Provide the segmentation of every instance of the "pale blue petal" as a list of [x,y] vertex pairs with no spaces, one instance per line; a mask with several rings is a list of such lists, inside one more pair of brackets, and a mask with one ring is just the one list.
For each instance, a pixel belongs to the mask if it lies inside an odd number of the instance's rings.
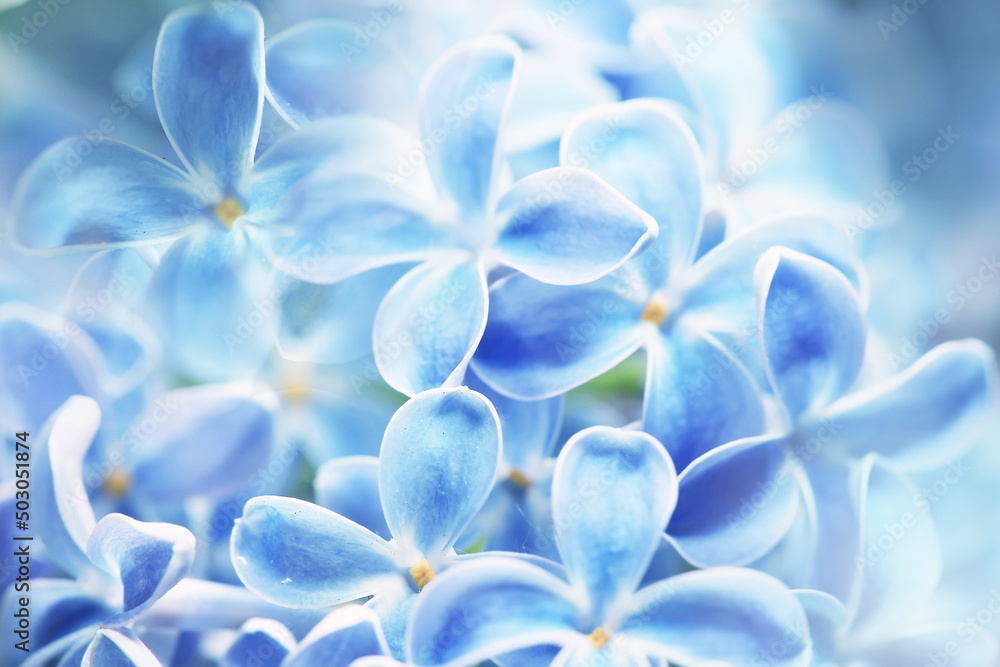
[[575,644],[565,647],[551,663],[551,667],[592,667],[596,665],[611,667],[651,667],[651,661],[638,650],[628,646],[623,640],[620,645],[615,643],[618,637],[612,636],[609,642],[600,649],[595,649],[589,640],[583,637]]
[[386,540],[392,539],[392,535],[388,528],[379,494],[379,459],[372,456],[349,456],[328,461],[317,470],[314,481],[315,499],[317,504],[369,529]]
[[128,624],[145,611],[188,574],[195,559],[195,537],[188,529],[171,524],[142,522],[115,512],[104,517],[93,530],[87,545],[87,555],[96,567],[120,578],[124,595],[124,609],[122,613],[104,621],[105,627],[116,627]]
[[156,503],[180,502],[193,497],[219,498],[244,488],[252,475],[265,465],[273,443],[272,413],[266,404],[252,396],[243,386],[235,385],[205,385],[176,390],[161,397],[136,422],[132,430],[132,439],[125,442],[127,456],[131,465],[135,492],[145,501]]
[[622,279],[628,266],[586,286],[551,286],[520,274],[514,274],[495,283],[491,288],[489,320],[471,367],[479,377],[502,393],[519,399],[530,400],[557,396],[611,369],[638,349],[642,344],[644,327],[640,317],[645,304],[641,297],[633,298]]
[[855,292],[845,277],[831,265],[794,251],[776,248],[764,254],[755,272],[754,283],[760,315],[762,345],[772,385],[793,419],[812,408],[823,407],[843,394],[856,378],[863,362],[867,329],[863,311]]
[[279,667],[285,657],[294,649],[296,642],[291,632],[281,622],[264,618],[255,618],[248,621],[240,628],[239,635],[227,651],[222,662],[222,667],[245,667],[250,664],[254,664],[258,667]]
[[643,429],[655,437],[667,448],[676,466],[682,470],[695,459],[713,448],[735,440],[760,434],[764,428],[764,412],[758,387],[741,361],[709,335],[695,332],[679,321],[665,333],[659,333],[647,347],[647,370],[643,412]]
[[97,522],[83,480],[83,460],[101,424],[101,411],[95,400],[82,396],[74,396],[55,412],[34,440],[37,445],[32,457],[32,525],[47,548],[51,558],[70,573],[81,574],[92,567],[85,552],[88,539]]
[[264,80],[263,22],[255,7],[246,3],[225,4],[223,11],[209,6],[182,9],[170,15],[162,26],[154,57],[153,90],[163,128],[178,154],[191,171],[208,183],[224,188],[231,186],[251,167],[260,127],[264,98]]
[[387,653],[401,660],[405,660],[405,637],[413,607],[418,597],[412,576],[408,579],[401,579],[393,588],[381,591],[364,605],[377,614],[388,649]]
[[373,333],[375,362],[384,380],[396,390],[411,396],[423,391],[459,382],[483,333],[486,323],[488,297],[486,281],[482,265],[477,261],[456,264],[427,262],[408,272],[390,291],[382,302],[377,313]]
[[415,136],[386,121],[366,116],[341,116],[316,122],[284,135],[256,160],[253,168],[241,181],[239,190],[247,202],[247,218],[271,225],[301,224],[299,220],[285,219],[276,208],[295,185],[314,175],[336,168],[369,173],[381,177],[387,184],[404,186],[405,190],[432,195],[433,187],[423,162],[413,163],[409,156],[418,144]]
[[755,267],[765,251],[774,246],[782,246],[817,258],[835,267],[847,278],[858,293],[864,296],[867,285],[851,243],[840,228],[829,220],[814,215],[795,215],[757,224],[720,244],[695,263],[685,278],[687,286],[684,298],[685,316],[698,320],[708,330],[743,332],[756,329],[758,314],[754,306],[754,290],[753,279]]
[[305,179],[290,190],[281,203],[276,215],[281,224],[272,228],[266,240],[275,265],[289,275],[313,283],[333,283],[373,268],[428,259],[438,251],[454,246],[447,229],[432,224],[433,213],[429,204],[373,173],[347,170],[323,170]]
[[451,200],[462,210],[473,216],[486,213],[499,173],[498,137],[516,79],[521,52],[514,42],[504,37],[486,37],[457,45],[438,59],[425,76],[420,89],[420,129],[423,143],[430,146],[426,158],[434,180],[444,198]]
[[775,546],[788,530],[794,520],[799,500],[797,477],[784,438],[756,437],[737,441],[712,450],[693,462],[680,474],[678,504],[666,531],[686,560],[700,566],[732,565],[748,563],[762,556]]
[[318,665],[329,667],[349,667],[354,660],[364,656],[388,654],[388,648],[377,617],[374,612],[365,607],[357,605],[349,605],[335,610],[313,628],[286,660],[281,667],[312,667]]
[[[395,405],[385,401],[370,398],[348,399],[341,395],[322,392],[312,392],[305,403],[286,403],[279,415],[280,423],[279,442],[288,442],[297,439],[304,443],[304,453],[314,466],[318,466],[333,458],[355,455],[368,455],[377,456],[385,428],[394,411]],[[356,387],[369,385],[369,378],[352,375],[352,383]],[[378,378],[373,365],[368,367],[373,379]]]
[[930,514],[915,504],[913,499],[919,497],[918,489],[910,480],[872,455],[862,462],[862,493],[859,503],[861,515],[861,553],[855,563],[860,581],[857,594],[848,607],[852,613],[852,636],[883,637],[887,629],[900,626],[913,612],[928,601],[937,584],[942,568],[941,546]]
[[371,335],[377,310],[384,296],[413,265],[391,265],[370,270],[329,285],[300,282],[288,276],[281,300],[281,320],[276,342],[281,355],[290,360],[327,364],[343,364],[370,354],[372,349]]
[[857,463],[815,455],[815,447],[810,447],[808,442],[796,446],[796,452],[808,477],[808,483],[804,489],[804,501],[809,519],[803,544],[804,552],[799,566],[806,574],[809,587],[832,595],[846,603],[856,586],[858,578],[858,555],[861,550],[861,530],[858,506],[864,481]]
[[492,488],[501,454],[500,424],[495,409],[483,396],[464,387],[453,389],[429,390],[411,399],[398,410],[387,427],[380,456],[379,489],[388,525],[403,550],[428,557],[444,553],[451,548],[465,527],[479,509]]
[[594,619],[602,619],[607,608],[633,592],[643,577],[658,546],[677,500],[677,479],[673,464],[661,444],[645,433],[594,426],[572,437],[559,455],[552,484],[552,510],[558,547],[572,582],[586,589]]
[[298,499],[262,496],[250,500],[232,532],[231,543],[233,563],[239,577],[249,589],[268,600],[282,605],[298,607],[320,607],[346,602],[374,594],[383,586],[399,577],[392,550],[385,541],[370,531],[330,511]]
[[580,638],[579,629],[584,621],[580,597],[568,584],[543,569],[516,560],[495,557],[480,559],[451,568],[426,587],[418,596],[407,637],[408,660],[417,665],[466,665],[498,655],[534,645],[561,645]]
[[869,452],[876,452],[908,470],[928,469],[943,466],[967,450],[981,431],[988,407],[996,391],[996,368],[995,353],[981,341],[971,339],[962,341],[950,341],[934,348],[897,376],[845,397],[832,405],[822,416],[834,426],[837,445],[858,458]]
[[160,158],[134,147],[109,139],[72,138],[64,140],[47,149],[25,172],[12,202],[11,215],[14,239],[25,249],[48,249],[69,246],[80,249],[156,243],[180,236],[189,228],[206,220],[208,201],[199,194],[189,176]]
[[500,261],[542,282],[554,284],[578,284],[593,281],[620,266],[656,238],[657,222],[592,173],[577,167],[558,167],[533,174],[515,183],[501,198],[497,205],[497,214],[503,222],[499,238],[493,249]]
[[46,419],[71,396],[78,394],[92,396],[102,401],[103,392],[98,382],[104,368],[98,345],[76,324],[50,315],[26,303],[10,302],[0,305],[0,400],[4,408],[0,415],[0,422],[8,434],[23,431],[34,432],[41,428]]
[[110,628],[101,628],[86,651],[80,667],[160,667],[161,664],[154,655],[129,628],[114,629]]
[[190,235],[175,243],[163,258],[150,287],[150,319],[164,343],[166,355],[188,376],[206,380],[221,380],[255,374],[273,348],[273,332],[276,327],[280,296],[276,289],[268,289],[267,274],[241,231],[235,229],[229,233],[212,230]]
[[806,616],[794,595],[777,580],[769,576],[747,569],[721,568],[682,574],[641,590],[630,603],[630,608],[622,617],[619,627],[629,644],[649,655],[685,665],[695,665],[714,660],[734,665],[752,665],[755,660],[766,659],[766,664],[784,667],[804,667],[809,664],[811,644]]
[[[340,20],[315,20],[300,23],[269,40],[266,51],[268,98],[289,122],[299,126],[326,117],[344,114],[363,113],[382,117],[407,125],[413,123],[412,110],[416,103],[417,79],[402,56],[384,42],[365,33],[366,26]],[[377,11],[391,21],[395,15],[389,6]]]
[[593,171],[641,209],[652,215],[660,227],[660,239],[653,251],[658,253],[672,273],[686,266],[693,260],[700,239],[702,212],[702,166],[699,148],[691,131],[667,105],[653,100],[635,100],[618,104],[599,107],[578,118],[563,137],[560,154],[561,164],[583,167]]
[[890,636],[873,646],[855,652],[858,659],[862,660],[865,667],[898,667],[904,665],[917,665],[933,667],[940,665],[948,667],[979,667],[996,664],[1000,654],[1000,644],[993,633],[987,632],[973,632],[979,626],[966,622],[953,625],[940,624],[909,627],[903,634]]
[[813,657],[809,667],[837,667],[837,649],[841,634],[848,623],[847,612],[843,604],[832,595],[814,590],[797,590],[792,591],[802,606],[808,620],[809,632],[813,645]]
[[466,386],[484,395],[494,406],[499,416],[503,438],[503,459],[509,465],[518,469],[532,469],[551,453],[561,428],[564,401],[562,396],[534,401],[523,401],[510,398],[482,382],[471,370],[465,377]]

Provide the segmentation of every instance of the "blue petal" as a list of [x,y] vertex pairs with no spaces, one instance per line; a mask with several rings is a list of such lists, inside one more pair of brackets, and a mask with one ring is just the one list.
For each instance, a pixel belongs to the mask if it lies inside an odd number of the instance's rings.
[[737,441],[712,450],[693,462],[680,474],[678,504],[666,532],[684,557],[691,563],[701,566],[744,564],[763,556],[784,536],[794,520],[799,501],[798,480],[784,438],[756,437]]
[[460,380],[481,337],[486,324],[487,306],[487,287],[483,268],[478,261],[455,264],[427,262],[408,272],[386,296],[378,310],[373,331],[375,362],[383,378],[396,390],[411,396],[426,390],[456,383]]
[[861,550],[856,565],[860,581],[856,596],[849,607],[852,614],[852,635],[858,637],[883,637],[888,629],[897,627],[930,599],[939,579],[942,566],[941,546],[930,514],[913,502],[920,494],[911,481],[879,460],[877,456],[871,455],[862,462],[862,493],[859,504],[861,516]]
[[298,607],[316,607],[333,605],[371,595],[399,576],[390,546],[374,533],[328,510],[297,499],[262,496],[248,501],[232,532],[231,543],[233,563],[239,577],[249,589],[268,600],[282,605]]
[[585,637],[581,637],[579,641],[564,648],[550,664],[550,667],[591,667],[595,665],[605,665],[609,667],[651,667],[652,663],[640,650],[630,647],[616,636],[612,636],[607,644],[600,649],[595,649],[591,642]]
[[[158,399],[133,427],[130,440],[125,441],[126,455],[130,460],[136,493],[145,501],[156,503],[180,502],[193,497],[221,497],[245,487],[248,479],[265,464],[273,442],[272,413],[262,402],[250,396],[246,389],[235,385],[205,385],[172,391]],[[199,461],[197,466],[190,465],[193,460]]]
[[995,353],[981,341],[949,341],[933,349],[899,375],[859,392],[851,394],[831,405],[822,416],[835,426],[837,443],[858,458],[869,452],[876,452],[909,470],[939,467],[958,457],[972,445],[982,428],[988,406],[996,391],[996,370]]
[[435,214],[428,203],[372,173],[324,169],[305,179],[289,191],[278,208],[279,227],[272,227],[266,240],[274,263],[284,272],[301,280],[318,283],[333,283],[368,270],[389,265],[425,260],[454,245],[446,229],[430,223]]
[[206,182],[224,188],[233,184],[251,167],[260,127],[264,98],[263,20],[251,4],[237,2],[225,6],[224,12],[212,7],[187,8],[171,14],[161,28],[154,59],[153,88],[161,123],[169,139],[186,166]]
[[618,626],[630,645],[648,655],[685,665],[693,665],[715,660],[734,665],[750,665],[760,661],[784,667],[804,667],[809,664],[811,645],[806,617],[795,596],[776,579],[751,570],[732,568],[721,568],[682,574],[641,590],[634,597]]
[[313,628],[283,664],[283,667],[311,667],[315,665],[323,665],[329,667],[349,667],[354,660],[364,656],[388,654],[388,648],[377,617],[370,609],[357,605],[348,605],[334,611]]
[[676,466],[682,470],[695,459],[711,449],[731,441],[760,434],[764,428],[764,412],[758,387],[741,362],[711,336],[693,331],[678,320],[666,333],[660,333],[648,347],[646,386],[644,394],[643,430],[654,436],[667,448]]
[[114,629],[110,628],[101,628],[97,633],[86,652],[83,659],[81,667],[162,667],[160,663],[153,654],[129,628]]
[[420,124],[422,143],[433,148],[427,151],[428,165],[443,197],[454,201],[460,209],[472,215],[486,213],[499,173],[498,136],[516,78],[521,53],[516,44],[506,37],[487,37],[460,44],[441,56],[426,74],[420,90]]
[[760,260],[754,278],[760,312],[762,345],[773,386],[793,419],[814,408],[823,407],[843,394],[856,378],[864,357],[866,326],[863,312],[855,292],[845,277],[831,265],[791,250],[777,248],[769,251]]
[[[188,228],[205,220],[205,210],[209,202],[198,193],[190,177],[158,157],[123,143],[106,139],[73,138],[64,140],[47,149],[24,173],[11,208],[15,241],[26,249],[46,249],[70,246],[80,249],[154,243],[178,237]],[[87,157],[80,157],[85,148]]]
[[842,603],[831,595],[816,590],[797,590],[793,592],[805,611],[809,627],[809,633],[813,643],[813,659],[810,667],[837,667],[837,649],[840,636],[848,623],[847,612]]
[[552,508],[557,544],[572,581],[587,590],[594,619],[602,619],[607,608],[636,589],[658,547],[677,500],[677,481],[673,464],[660,443],[647,434],[604,427],[592,427],[572,437],[559,455],[552,484]]
[[642,346],[644,328],[640,318],[645,302],[627,292],[628,266],[613,274],[593,283],[579,286],[551,286],[520,274],[514,274],[495,283],[490,290],[490,315],[482,340],[472,363],[472,369],[479,377],[502,393],[524,400],[533,400],[560,395],[614,367]]
[[279,295],[276,289],[267,290],[267,276],[242,231],[235,229],[228,234],[212,230],[190,235],[176,242],[163,258],[150,287],[150,317],[166,347],[167,356],[188,376],[207,380],[220,380],[250,375],[258,371],[273,347],[272,333],[276,326]]
[[407,636],[407,650],[409,661],[417,665],[471,664],[500,654],[535,645],[565,644],[581,637],[578,628],[585,622],[579,594],[557,577],[537,567],[511,559],[493,557],[479,559],[452,567],[425,588],[417,598]]
[[94,342],[77,324],[53,317],[27,303],[11,302],[0,305],[0,402],[4,406],[0,421],[7,433],[23,431],[34,432],[41,428],[46,419],[70,397],[76,394],[87,395],[101,399],[103,393],[98,383],[103,366],[99,350]]
[[514,469],[532,469],[551,453],[561,428],[564,401],[562,396],[536,401],[523,401],[511,398],[499,393],[480,380],[473,372],[468,372],[465,379],[466,386],[482,394],[494,405],[500,421],[503,438],[503,460]]
[[969,636],[975,626],[970,621],[954,625],[939,624],[910,626],[903,634],[895,634],[869,647],[852,652],[867,667],[897,667],[901,665],[910,665],[960,667],[979,667],[996,664],[1000,654],[1000,644],[993,633],[987,632],[977,632]]
[[503,196],[497,204],[497,215],[505,221],[494,249],[498,260],[542,282],[554,284],[578,284],[593,281],[620,266],[654,239],[657,232],[656,222],[593,174],[577,167],[558,167],[533,174],[517,182]]
[[[413,123],[412,110],[416,104],[417,80],[402,56],[384,42],[371,39],[361,25],[341,20],[313,20],[297,24],[268,41],[266,54],[268,97],[283,116],[294,125],[303,125],[311,121],[340,114],[363,113],[382,117],[407,125]],[[387,7],[381,10],[391,21],[393,15]]]
[[372,456],[349,456],[329,461],[321,466],[316,473],[314,484],[316,503],[374,532],[386,540],[392,539],[392,535],[388,528],[379,494],[379,460]]
[[103,622],[106,627],[116,627],[128,624],[152,605],[188,573],[193,563],[195,554],[195,538],[186,528],[166,523],[145,523],[117,513],[105,516],[92,531],[87,547],[87,554],[96,567],[120,577],[124,594],[124,612]]
[[[355,455],[368,455],[377,456],[385,429],[395,406],[379,400],[363,399],[349,400],[342,396],[318,391],[312,392],[305,403],[285,403],[285,409],[279,413],[280,425],[278,442],[291,442],[296,440],[303,442],[304,453],[314,466],[318,466],[333,458]],[[369,366],[373,376],[376,372],[374,366]],[[358,380],[357,376],[352,376],[352,383]]]
[[402,159],[415,149],[418,140],[411,134],[386,121],[364,116],[342,116],[316,122],[281,137],[255,161],[253,169],[241,181],[239,190],[247,202],[247,218],[259,223],[282,225],[302,222],[286,219],[280,215],[279,205],[294,186],[312,176],[318,176],[328,170],[336,168],[379,175],[385,183],[404,185],[406,190],[433,197],[433,186],[426,168]]
[[292,280],[289,276],[281,298],[281,319],[276,341],[283,358],[299,361],[328,364],[343,364],[371,354],[371,334],[378,306],[389,291],[412,265],[393,265],[364,272],[331,285],[320,285]]
[[36,439],[40,446],[34,453],[32,468],[34,489],[33,516],[35,527],[54,561],[73,574],[81,574],[91,567],[85,552],[88,539],[97,523],[83,480],[83,460],[101,423],[101,411],[94,400],[81,396],[74,396],[55,412]]
[[685,315],[697,319],[703,327],[713,331],[757,330],[758,318],[753,299],[754,290],[753,277],[755,268],[763,253],[773,246],[782,246],[817,258],[837,268],[861,295],[865,294],[867,284],[850,241],[839,227],[827,219],[809,215],[795,215],[757,224],[717,246],[694,264],[685,278],[687,285],[684,298]]
[[413,607],[417,599],[417,592],[414,587],[414,581],[411,576],[410,580],[401,579],[393,589],[384,590],[369,600],[365,606],[377,614],[388,649],[387,653],[401,660],[405,660],[405,637]]
[[227,651],[223,659],[222,667],[244,667],[252,662],[259,667],[279,667],[284,659],[294,648],[296,644],[295,638],[283,624],[271,619],[255,618],[248,621],[240,628],[239,635]]
[[862,532],[858,507],[863,482],[857,462],[818,456],[810,459],[808,441],[806,447],[799,445],[798,452],[809,481],[804,488],[804,501],[808,521],[799,568],[806,573],[809,587],[832,595],[846,603],[856,587],[858,578],[858,555],[862,548],[860,542]]
[[379,487],[387,523],[401,548],[412,558],[433,557],[450,549],[468,523],[479,509],[492,488],[501,454],[500,424],[495,409],[483,396],[463,387],[455,389],[430,390],[414,397],[398,410],[387,427],[380,456]]
[[567,131],[563,138],[560,152],[561,164],[584,167],[593,171],[637,206],[651,215],[659,225],[661,238],[654,249],[674,272],[692,262],[699,242],[702,214],[702,168],[700,152],[691,131],[667,105],[651,100],[634,100],[619,104],[601,106],[580,117]]

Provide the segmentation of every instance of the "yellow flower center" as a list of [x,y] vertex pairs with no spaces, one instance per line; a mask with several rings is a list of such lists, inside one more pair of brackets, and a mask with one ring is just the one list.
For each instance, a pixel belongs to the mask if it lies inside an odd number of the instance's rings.
[[231,230],[236,219],[245,214],[246,210],[233,198],[227,198],[214,207],[214,211],[219,220],[223,223],[227,230]]
[[510,481],[521,487],[526,489],[532,486],[532,481],[528,478],[516,468],[512,468],[509,474]]
[[646,306],[641,315],[641,320],[651,322],[660,327],[669,314],[669,307],[661,298],[654,296]]
[[605,630],[601,627],[597,627],[589,636],[592,645],[596,650],[600,650],[609,640],[609,636]]
[[105,480],[103,486],[105,493],[115,499],[120,499],[130,490],[132,481],[128,472],[120,468],[115,468]]
[[284,396],[287,402],[296,404],[305,402],[313,390],[308,386],[303,384],[290,385],[284,389]]
[[433,580],[436,576],[426,560],[426,558],[416,565],[410,568],[409,572],[418,589],[421,589]]

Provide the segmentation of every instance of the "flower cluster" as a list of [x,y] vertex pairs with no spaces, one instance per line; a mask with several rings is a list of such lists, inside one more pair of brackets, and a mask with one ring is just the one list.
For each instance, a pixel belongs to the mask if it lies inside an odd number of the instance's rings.
[[[969,464],[999,413],[995,353],[982,340],[944,336],[946,319],[918,320],[924,341],[892,349],[902,325],[887,315],[883,224],[906,185],[889,177],[878,132],[864,112],[800,71],[774,40],[795,22],[781,2],[563,2],[364,4],[226,0],[177,8],[114,69],[120,94],[94,130],[68,137],[66,120],[15,97],[10,112],[36,116],[29,130],[0,125],[0,212],[9,222],[0,251],[0,398],[5,458],[0,479],[0,538],[20,549],[0,560],[3,665],[298,667],[350,666],[882,667],[929,664],[986,667],[1000,660],[991,593],[948,580],[988,576],[996,538],[964,525],[992,509],[952,487],[989,484],[989,473]],[[999,269],[986,257],[961,290],[963,306]],[[921,7],[904,3],[876,32],[890,39]],[[948,129],[931,142],[935,161],[961,137]],[[74,11],[53,0],[46,24]],[[896,307],[914,319],[927,310],[923,302]],[[33,45],[22,29],[14,51]]]

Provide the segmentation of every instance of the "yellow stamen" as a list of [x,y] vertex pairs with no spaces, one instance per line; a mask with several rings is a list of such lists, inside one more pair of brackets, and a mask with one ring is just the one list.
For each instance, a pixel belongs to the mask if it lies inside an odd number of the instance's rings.
[[227,198],[214,207],[214,211],[216,215],[225,226],[227,230],[231,230],[236,219],[245,214],[246,210],[233,198]]
[[305,385],[293,385],[286,388],[284,391],[286,401],[290,403],[303,403],[310,395],[312,391],[310,387]]
[[510,481],[521,487],[526,489],[532,486],[532,481],[528,478],[516,468],[512,468],[509,474]]
[[426,559],[425,559],[416,565],[410,568],[410,574],[418,589],[421,589],[436,577],[436,575],[430,567]]
[[666,303],[655,296],[649,301],[641,315],[641,320],[651,322],[658,326],[660,326],[669,314],[669,309]]
[[589,636],[592,645],[595,649],[599,650],[609,641],[610,637],[602,627],[597,627]]
[[120,468],[115,468],[105,480],[103,486],[105,493],[115,499],[120,499],[131,489],[131,478],[128,472]]

